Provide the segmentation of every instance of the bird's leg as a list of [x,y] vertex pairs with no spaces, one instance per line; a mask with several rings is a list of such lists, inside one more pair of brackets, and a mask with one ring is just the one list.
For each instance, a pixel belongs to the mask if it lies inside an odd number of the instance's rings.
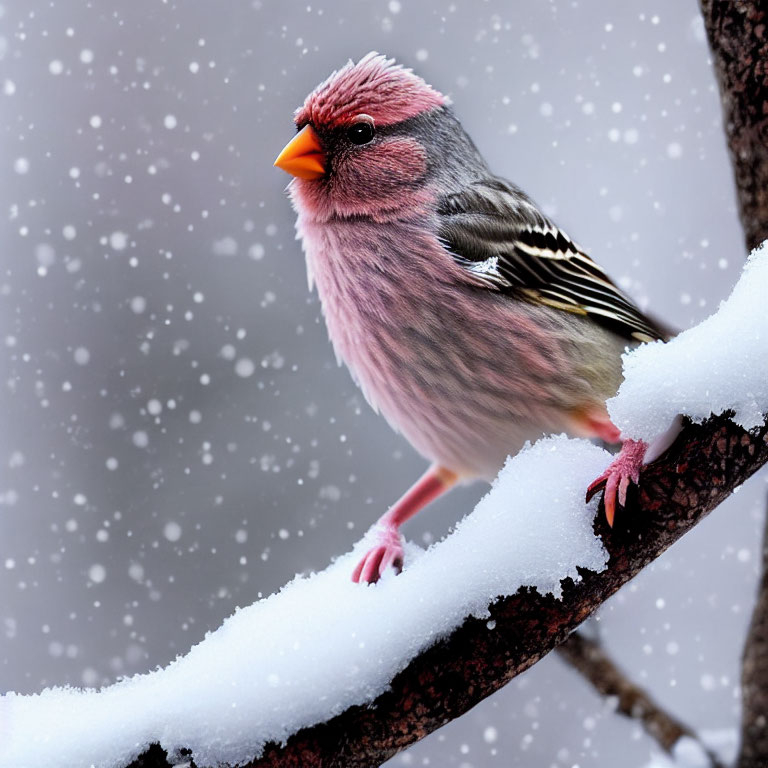
[[601,476],[596,479],[588,488],[586,494],[586,502],[590,501],[594,495],[604,488],[604,507],[607,523],[612,527],[614,522],[617,497],[620,506],[625,506],[627,489],[630,482],[639,483],[639,474],[649,444],[639,440],[627,439],[622,444],[620,452]]
[[458,476],[453,472],[439,465],[435,464],[379,519],[375,527],[375,545],[369,550],[356,567],[352,575],[353,582],[374,583],[392,565],[400,572],[403,562],[403,551],[399,527],[428,504],[448,490],[456,483]]
[[608,444],[618,444],[621,440],[621,431],[612,422],[604,404],[597,404],[593,403],[586,406],[572,410],[569,415],[569,431],[572,435],[593,438],[597,438]]

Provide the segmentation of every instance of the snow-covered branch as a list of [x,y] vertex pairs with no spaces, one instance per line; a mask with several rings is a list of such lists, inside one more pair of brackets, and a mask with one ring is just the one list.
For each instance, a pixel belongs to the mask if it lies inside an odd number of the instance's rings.
[[[254,766],[367,766],[376,764],[470,708],[563,642],[600,604],[687,531],[768,460],[768,347],[768,316],[763,307],[768,287],[768,247],[752,256],[735,291],[714,316],[667,344],[647,345],[627,355],[625,383],[610,407],[629,437],[663,433],[677,411],[689,417],[671,448],[642,472],[640,486],[612,531],[584,500],[585,487],[610,461],[609,454],[586,441],[555,437],[541,441],[509,461],[490,492],[450,536],[424,553],[412,545],[405,572],[364,588],[348,579],[358,551],[350,552],[321,573],[295,580],[279,593],[237,612],[218,630],[166,669],[126,680],[100,692],[53,689],[32,697],[9,694],[0,699],[0,768],[126,766],[155,741],[177,758],[189,749],[197,766],[247,763]],[[164,765],[146,754],[137,765]]]
[[[400,750],[463,713],[543,657],[616,590],[698,522],[768,459],[768,426],[749,434],[721,416],[701,426],[688,424],[668,455],[642,473],[642,490],[612,533],[599,521],[596,526],[610,554],[608,567],[600,573],[585,571],[581,583],[565,580],[561,600],[526,588],[491,605],[487,616],[468,618],[459,629],[412,660],[372,705],[356,705],[322,723],[301,729],[284,743],[267,743],[261,758],[248,763],[249,768],[272,766],[360,768],[381,763]],[[134,765],[146,768],[168,767],[161,750],[155,750],[150,758]]]
[[747,433],[721,416],[702,426],[688,425],[666,457],[643,472],[640,498],[631,502],[623,523],[612,532],[597,524],[610,555],[608,568],[599,574],[586,572],[580,584],[565,583],[562,601],[526,589],[493,605],[487,619],[472,618],[450,637],[416,659],[393,682],[390,690],[374,701],[374,708],[357,707],[318,727],[302,730],[284,746],[268,745],[264,757],[249,766],[366,766],[378,763],[468,709],[540,659],[606,599],[694,525],[768,459],[767,429],[764,424],[756,433]]

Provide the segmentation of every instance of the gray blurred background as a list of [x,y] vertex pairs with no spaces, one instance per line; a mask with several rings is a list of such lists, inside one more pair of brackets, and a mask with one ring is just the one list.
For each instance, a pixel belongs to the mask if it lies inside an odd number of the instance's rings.
[[[277,589],[297,572],[321,568],[349,547],[423,469],[425,463],[368,408],[346,371],[337,367],[305,271],[284,189],[289,178],[271,165],[292,132],[291,115],[309,90],[334,68],[373,49],[395,56],[453,98],[456,111],[495,170],[520,184],[636,298],[671,323],[683,328],[707,316],[736,281],[744,256],[721,125],[719,101],[695,1],[419,2],[412,0],[274,2],[130,0],[3,0],[0,13],[0,88],[2,400],[0,410],[0,691],[33,692],[52,684],[96,686],[170,662],[235,609]],[[738,721],[738,657],[755,590],[765,481],[757,478],[604,607],[599,624],[613,653],[655,696],[699,729],[732,729]],[[467,715],[391,761],[394,766],[643,766],[654,746],[635,726],[620,719],[556,658],[551,656]],[[407,535],[423,544],[440,538],[486,489],[478,485],[455,492],[407,525]]]

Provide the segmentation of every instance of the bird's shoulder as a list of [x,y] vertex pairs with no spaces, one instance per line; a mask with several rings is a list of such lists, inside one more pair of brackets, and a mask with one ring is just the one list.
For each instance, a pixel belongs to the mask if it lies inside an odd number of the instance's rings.
[[529,197],[515,185],[498,177],[488,177],[441,196],[437,200],[438,236],[443,246],[460,266],[469,272],[479,285],[521,299],[591,318],[596,322],[630,341],[648,341],[669,336],[667,330],[644,314],[615,284],[604,271],[583,249],[541,212]]

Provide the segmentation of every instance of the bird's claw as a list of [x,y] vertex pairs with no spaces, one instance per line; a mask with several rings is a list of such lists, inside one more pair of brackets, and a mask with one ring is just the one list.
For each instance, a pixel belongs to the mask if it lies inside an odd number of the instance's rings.
[[357,565],[352,575],[352,581],[358,583],[376,583],[391,566],[399,573],[402,569],[404,556],[401,537],[396,527],[380,527],[376,532],[376,543],[364,556]]
[[639,485],[639,475],[648,446],[645,442],[628,439],[623,443],[620,453],[611,463],[602,475],[590,484],[586,492],[586,499],[587,503],[599,492],[604,489],[604,507],[606,520],[611,528],[614,522],[617,502],[620,507],[624,507],[626,503],[627,490],[631,482]]

